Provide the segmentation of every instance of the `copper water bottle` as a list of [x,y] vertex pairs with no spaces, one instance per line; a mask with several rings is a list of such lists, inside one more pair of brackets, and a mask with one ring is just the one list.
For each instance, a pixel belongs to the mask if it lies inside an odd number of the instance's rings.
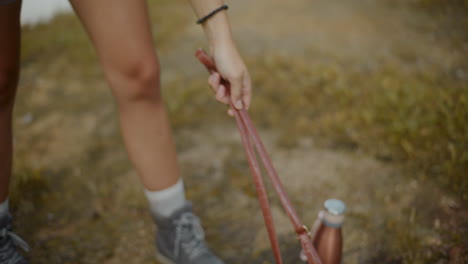
[[335,199],[329,199],[324,202],[325,210],[321,216],[322,222],[315,235],[313,243],[321,259],[323,264],[341,264],[342,248],[342,233],[341,226],[344,220],[344,213],[346,209],[346,205],[342,201]]

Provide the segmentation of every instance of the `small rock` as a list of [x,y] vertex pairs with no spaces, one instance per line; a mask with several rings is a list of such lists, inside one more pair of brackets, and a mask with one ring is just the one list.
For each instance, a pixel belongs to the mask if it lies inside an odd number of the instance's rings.
[[459,206],[458,202],[454,199],[450,197],[444,196],[441,200],[441,205],[446,208],[454,209],[458,209],[459,207]]
[[21,119],[21,124],[25,126],[31,124],[34,119],[34,118],[33,114],[29,112],[24,115],[23,116]]

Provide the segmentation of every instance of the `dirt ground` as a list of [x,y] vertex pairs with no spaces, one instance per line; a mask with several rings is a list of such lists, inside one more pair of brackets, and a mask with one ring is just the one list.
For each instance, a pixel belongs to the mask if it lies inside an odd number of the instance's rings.
[[[15,118],[15,182],[12,196],[17,232],[31,244],[32,250],[29,255],[32,263],[83,263],[87,264],[154,263],[153,226],[137,175],[127,158],[118,127],[114,103],[91,47],[75,18],[65,14],[47,25],[25,30],[22,75]],[[350,142],[338,142],[313,134],[295,138],[295,145],[285,147],[284,138],[287,127],[266,125],[264,120],[292,118],[286,108],[262,115],[254,114],[254,122],[259,124],[261,135],[283,182],[303,221],[311,226],[325,198],[339,198],[346,202],[349,208],[344,226],[344,263],[462,263],[467,260],[468,207],[456,196],[432,181],[411,176],[414,172],[398,160],[383,158]],[[468,50],[466,42],[457,46],[435,34],[449,22],[428,12],[419,12],[393,1],[339,0],[238,0],[229,2],[234,35],[255,76],[261,60],[280,57],[318,65],[333,65],[337,63],[353,72],[368,72],[390,65],[407,74],[426,72],[456,72],[460,83],[468,80],[465,54]],[[210,244],[227,263],[274,263],[255,192],[233,120],[223,114],[224,108],[215,103],[205,85],[206,73],[193,57],[194,49],[205,45],[202,31],[192,23],[194,17],[186,3],[152,2],[155,39],[163,69],[162,80],[174,128],[182,173],[187,187],[187,194],[201,217]],[[271,191],[274,217],[280,237],[285,263],[298,263],[299,246],[286,216]],[[252,111],[263,106],[261,93],[254,98]],[[253,83],[264,91],[267,84],[258,80]],[[203,88],[186,89],[187,83]],[[285,96],[294,88],[283,87]],[[38,35],[52,36],[43,42]],[[55,33],[73,31],[73,36]],[[168,20],[167,13],[180,18]],[[314,122],[306,117],[303,122]]]

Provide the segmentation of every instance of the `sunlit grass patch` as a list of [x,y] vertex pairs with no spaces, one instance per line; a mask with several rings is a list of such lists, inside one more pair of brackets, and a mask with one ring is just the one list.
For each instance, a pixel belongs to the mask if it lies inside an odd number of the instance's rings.
[[[399,161],[409,165],[414,171],[415,176],[434,180],[454,191],[465,199],[468,192],[468,180],[465,176],[468,169],[468,83],[438,72],[406,73],[392,67],[382,67],[373,71],[350,71],[346,66],[337,64],[313,64],[301,59],[290,59],[271,54],[268,56],[249,58],[249,63],[253,78],[254,96],[251,113],[256,123],[260,126],[280,131],[281,135],[278,144],[285,147],[294,147],[301,138],[308,137],[320,138],[324,145],[349,149],[361,148],[386,161]],[[177,128],[217,120],[229,121],[227,117],[223,118],[222,106],[216,106],[205,83],[200,81],[184,82],[184,89],[177,89],[182,83],[175,81],[165,90],[173,123]]]
[[390,160],[400,160],[411,164],[413,168],[451,189],[463,197],[468,191],[468,179],[464,176],[468,170],[468,84],[464,82],[436,72],[421,74],[407,74],[393,68],[385,68],[371,72],[353,72],[337,65],[313,65],[301,60],[294,60],[272,56],[268,58],[257,58],[252,66],[256,96],[252,114],[264,127],[282,127],[283,136],[279,143],[285,146],[292,146],[302,137],[317,136],[352,145],[356,144],[382,158]]

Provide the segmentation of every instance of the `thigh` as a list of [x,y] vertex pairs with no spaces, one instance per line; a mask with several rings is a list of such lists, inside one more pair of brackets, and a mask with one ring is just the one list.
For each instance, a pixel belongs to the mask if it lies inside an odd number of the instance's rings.
[[152,40],[150,24],[147,8],[146,0],[70,0],[73,7],[86,29],[96,49],[107,76],[114,71],[126,72],[127,73],[139,68],[142,61],[148,61],[148,58],[156,58]]
[[21,0],[16,0],[18,1],[7,3],[5,2],[0,4],[0,110],[3,111],[6,107],[10,112],[13,102],[19,73],[20,41],[20,20]]
[[7,3],[8,2],[0,2],[0,74],[4,75],[7,74],[12,74],[18,71],[19,65],[20,41],[20,20],[21,0],[16,1]]

